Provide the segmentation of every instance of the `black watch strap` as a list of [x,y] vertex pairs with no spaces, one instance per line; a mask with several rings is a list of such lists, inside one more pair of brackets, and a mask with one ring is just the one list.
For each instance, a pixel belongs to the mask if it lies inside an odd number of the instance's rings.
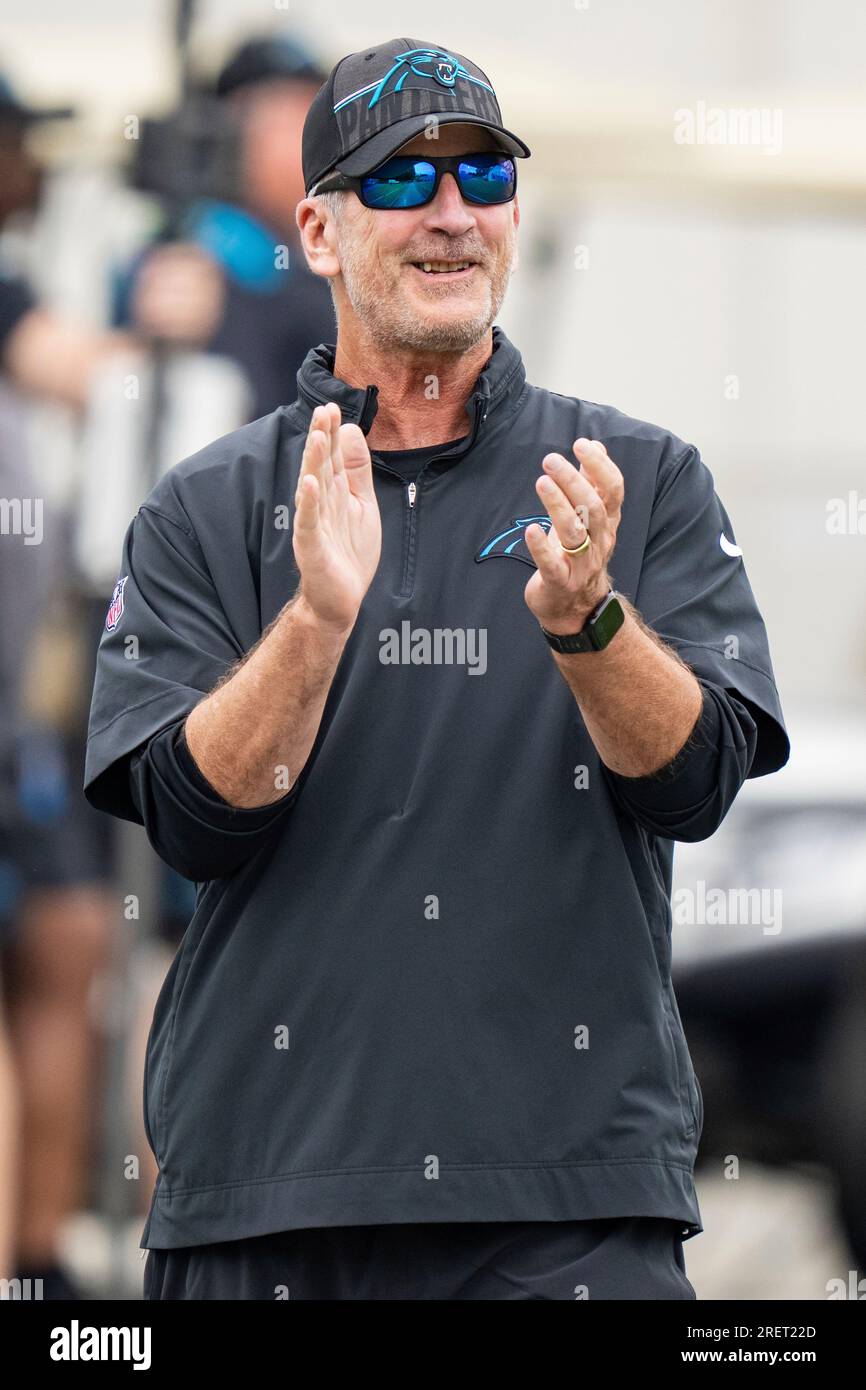
[[551,633],[542,626],[542,631],[550,646],[556,651],[566,654],[582,653],[603,650],[623,624],[625,615],[617,594],[612,588],[602,601],[592,612],[581,630],[577,634],[562,635]]

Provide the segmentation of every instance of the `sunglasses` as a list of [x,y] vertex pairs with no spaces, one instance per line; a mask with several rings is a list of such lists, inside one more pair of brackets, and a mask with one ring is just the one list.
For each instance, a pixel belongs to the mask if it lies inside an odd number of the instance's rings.
[[346,189],[354,190],[364,206],[375,210],[404,209],[424,206],[432,201],[446,172],[453,174],[464,200],[473,204],[487,206],[503,204],[513,200],[517,185],[517,172],[515,160],[503,153],[490,152],[449,157],[395,156],[367,174],[355,176],[337,172],[316,187],[315,194]]

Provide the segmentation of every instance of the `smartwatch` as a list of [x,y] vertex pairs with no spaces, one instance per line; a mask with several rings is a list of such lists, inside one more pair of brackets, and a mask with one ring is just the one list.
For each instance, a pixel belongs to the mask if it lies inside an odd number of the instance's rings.
[[606,647],[623,624],[625,615],[618,596],[612,588],[605,597],[589,616],[582,629],[577,634],[561,635],[551,633],[542,626],[541,630],[550,646],[556,651],[564,654],[585,653],[602,650]]

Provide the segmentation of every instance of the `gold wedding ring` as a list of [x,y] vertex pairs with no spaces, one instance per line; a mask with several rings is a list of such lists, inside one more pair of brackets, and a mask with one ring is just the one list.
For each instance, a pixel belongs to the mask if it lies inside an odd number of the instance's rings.
[[564,552],[570,555],[579,555],[585,552],[590,547],[591,541],[588,531],[587,534],[581,545],[576,548],[570,548],[560,545]]

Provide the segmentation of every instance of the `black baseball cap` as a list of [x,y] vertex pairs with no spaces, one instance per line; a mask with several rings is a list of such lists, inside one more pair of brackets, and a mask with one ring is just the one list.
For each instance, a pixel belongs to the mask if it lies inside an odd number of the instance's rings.
[[323,66],[307,48],[297,40],[287,35],[275,35],[249,39],[229,58],[217,77],[215,88],[217,96],[224,97],[242,88],[276,79],[302,81],[320,86],[326,79],[326,71]]
[[20,100],[7,78],[0,72],[0,120],[13,121],[22,125],[27,125],[42,121],[68,118],[75,114],[74,107],[40,108],[28,106]]
[[435,115],[439,123],[465,123],[481,125],[496,134],[502,147],[515,157],[530,157],[530,147],[504,127],[496,94],[486,74],[466,57],[441,46],[407,38],[398,38],[347,56],[337,64],[312,103],[303,131],[303,172],[307,193],[332,169],[356,176],[371,171],[414,137],[426,130],[429,117]]

